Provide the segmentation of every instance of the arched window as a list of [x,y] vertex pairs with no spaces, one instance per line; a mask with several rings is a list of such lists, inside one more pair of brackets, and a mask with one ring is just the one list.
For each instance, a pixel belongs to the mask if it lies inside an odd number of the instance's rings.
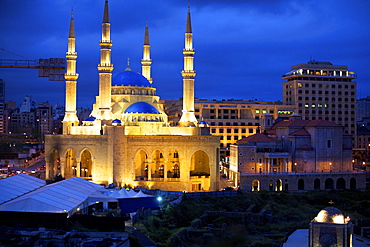
[[339,178],[336,183],[336,189],[341,190],[347,189],[346,188],[346,183],[344,179],[345,178]]
[[260,182],[258,180],[254,180],[253,182],[252,180],[252,191],[260,191]]
[[332,178],[328,178],[327,180],[326,178],[325,185],[325,189],[330,189],[330,190],[334,189],[334,182]]
[[178,165],[176,163],[173,167],[173,177],[176,178],[180,178],[180,170]]
[[282,181],[283,180],[279,179],[277,181],[276,179],[275,187],[275,191],[282,191]]
[[355,178],[351,178],[350,181],[350,188],[351,190],[355,190],[356,188],[356,179]]
[[304,190],[304,180],[303,179],[299,179],[298,182],[298,190]]
[[316,190],[320,190],[320,179],[316,178],[314,181],[314,189]]

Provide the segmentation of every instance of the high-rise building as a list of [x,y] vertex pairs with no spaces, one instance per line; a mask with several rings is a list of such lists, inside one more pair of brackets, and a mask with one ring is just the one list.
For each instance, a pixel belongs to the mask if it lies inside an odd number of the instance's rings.
[[50,134],[53,132],[53,126],[52,107],[49,102],[45,102],[43,103],[39,103],[37,108],[36,111],[36,124],[39,131],[41,135]]
[[365,118],[366,118],[370,117],[370,96],[368,96],[368,97],[357,100],[356,110],[357,116],[356,114],[357,120],[357,121],[361,121]]
[[303,120],[312,120],[321,119],[331,121],[341,125],[345,127],[345,132],[354,136],[354,141],[356,134],[356,82],[352,80],[357,78],[354,72],[348,71],[348,67],[343,65],[334,65],[329,62],[309,61],[308,63],[291,66],[291,71],[283,75],[282,78],[287,80],[283,84],[283,105],[295,105],[295,112],[302,116]]

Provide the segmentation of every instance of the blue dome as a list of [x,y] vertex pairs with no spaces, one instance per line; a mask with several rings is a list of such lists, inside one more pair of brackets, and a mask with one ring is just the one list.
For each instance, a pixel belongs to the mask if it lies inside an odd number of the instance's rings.
[[121,120],[117,119],[115,119],[111,122],[114,123],[118,123],[116,124],[121,123],[122,123]]
[[125,111],[125,113],[143,113],[156,114],[160,114],[160,112],[153,106],[148,103],[144,102],[138,102],[129,106]]
[[122,86],[134,86],[147,87],[151,87],[151,85],[150,83],[145,77],[138,73],[131,71],[123,71],[113,75],[112,80],[113,85]]
[[83,121],[95,121],[96,118],[91,116],[89,117],[88,117]]
[[207,122],[202,120],[202,121],[199,122],[199,124],[203,125],[207,125]]

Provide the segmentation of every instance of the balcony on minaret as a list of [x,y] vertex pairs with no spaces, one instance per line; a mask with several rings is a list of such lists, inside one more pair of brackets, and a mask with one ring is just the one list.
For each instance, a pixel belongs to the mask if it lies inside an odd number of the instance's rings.
[[66,58],[69,59],[76,59],[77,57],[77,52],[66,52]]
[[100,46],[104,46],[109,48],[110,47],[112,46],[112,40],[100,40]]
[[105,63],[100,63],[102,64],[98,64],[98,70],[101,72],[111,72],[113,69],[113,64]]
[[196,71],[194,70],[183,70],[181,73],[183,77],[183,78],[187,79],[188,78],[193,79],[195,77],[196,73]]
[[186,55],[194,55],[195,52],[194,49],[183,49],[183,54]]
[[65,80],[70,81],[76,81],[78,77],[78,74],[76,73],[65,73],[64,76]]

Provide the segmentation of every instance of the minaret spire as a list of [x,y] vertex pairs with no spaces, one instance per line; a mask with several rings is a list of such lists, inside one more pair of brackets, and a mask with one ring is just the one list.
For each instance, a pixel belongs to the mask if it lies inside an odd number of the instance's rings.
[[183,49],[184,59],[184,70],[182,70],[183,82],[183,107],[182,114],[181,118],[179,122],[181,126],[197,126],[197,120],[194,113],[194,79],[196,72],[194,69],[194,54],[192,34],[191,20],[190,9],[190,4],[189,2],[188,9],[186,26],[185,37],[185,48]]
[[79,122],[76,113],[76,87],[78,75],[76,72],[76,61],[77,57],[75,37],[74,24],[74,16],[73,9],[71,15],[70,24],[68,42],[68,51],[66,52],[67,66],[67,70],[64,76],[66,81],[66,94],[65,115],[63,121],[63,134],[68,134],[70,126],[78,126]]
[[146,20],[146,25],[144,38],[143,55],[143,59],[141,60],[142,66],[142,75],[151,83],[152,83],[151,72],[151,67],[152,61],[150,58],[150,48],[149,35],[148,24],[148,20]]
[[102,39],[100,42],[100,64],[98,65],[99,77],[99,93],[98,112],[97,119],[104,120],[110,120],[114,117],[111,111],[111,88],[112,76],[113,64],[111,64],[111,50],[112,42],[110,38],[110,23],[108,7],[108,0],[105,1],[103,18],[102,27]]

